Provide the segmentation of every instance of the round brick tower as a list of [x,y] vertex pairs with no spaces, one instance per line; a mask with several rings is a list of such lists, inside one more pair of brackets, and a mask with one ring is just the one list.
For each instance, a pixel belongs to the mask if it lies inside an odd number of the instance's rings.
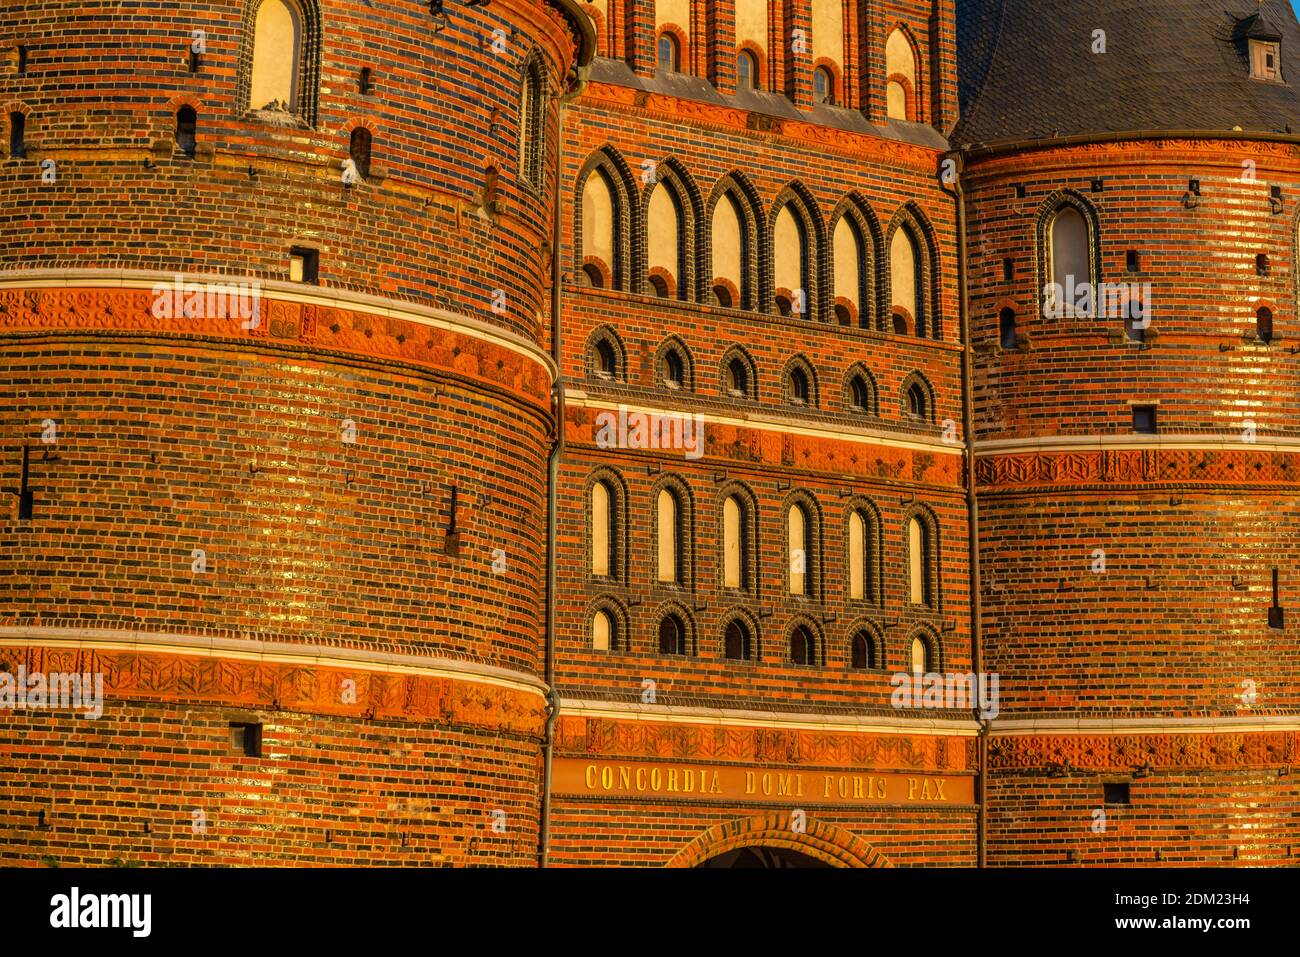
[[971,0],[958,6],[964,116],[954,141],[961,146],[973,352],[984,670],[1001,675],[1001,713],[989,730],[986,856],[990,865],[1288,864],[1300,853],[1296,766],[1300,758],[1300,418],[1300,332],[1296,309],[1300,142],[1290,126],[1300,114],[1300,28],[1289,3],[1134,0],[1056,4],[1048,18],[1032,0]]
[[[10,707],[0,711],[0,857],[12,862],[527,864],[536,861],[545,688],[542,679],[547,455],[552,435],[548,305],[560,98],[578,87],[593,53],[591,25],[571,0],[496,0],[484,5],[253,0],[219,6],[57,1],[10,5],[0,26],[4,161],[0,165],[0,426],[6,501],[0,520],[0,672],[10,675]],[[75,675],[87,700],[100,682],[99,718],[39,701],[35,685]]]

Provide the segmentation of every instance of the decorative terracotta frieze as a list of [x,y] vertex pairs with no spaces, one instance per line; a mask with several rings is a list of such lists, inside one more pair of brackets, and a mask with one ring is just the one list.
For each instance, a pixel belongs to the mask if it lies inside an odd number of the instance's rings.
[[115,698],[170,704],[222,706],[343,716],[366,720],[386,720],[436,724],[536,737],[542,735],[545,719],[545,703],[541,694],[473,680],[436,676],[380,672],[360,667],[351,669],[294,663],[278,663],[152,652],[141,653],[32,645],[0,648],[0,663],[13,675],[21,665],[28,673],[102,674],[105,715],[110,716]]
[[1300,451],[1257,450],[1243,444],[1242,449],[1188,448],[1104,449],[980,456],[976,468],[977,483],[982,494],[1028,490],[1051,491],[1069,488],[1132,489],[1163,485],[1214,488],[1265,488],[1300,489]]
[[189,319],[183,315],[159,318],[154,315],[155,296],[150,289],[42,288],[0,288],[0,332],[53,331],[108,334],[117,332],[150,333],[201,338],[218,337],[249,342],[303,346],[315,349],[353,353],[375,359],[410,363],[506,390],[535,405],[549,408],[549,374],[541,361],[471,332],[353,309],[280,300],[263,292],[257,322],[247,329],[242,326],[251,322],[232,315]]
[[898,734],[894,735],[704,724],[657,723],[645,721],[624,721],[561,715],[556,727],[556,750],[559,755],[639,759],[661,759],[883,770],[969,772],[977,768],[977,742],[972,738]]
[[997,736],[990,739],[988,761],[991,770],[1039,770],[1117,772],[1143,770],[1205,770],[1247,768],[1283,768],[1300,761],[1300,731],[1273,732],[1168,734],[1017,735]]

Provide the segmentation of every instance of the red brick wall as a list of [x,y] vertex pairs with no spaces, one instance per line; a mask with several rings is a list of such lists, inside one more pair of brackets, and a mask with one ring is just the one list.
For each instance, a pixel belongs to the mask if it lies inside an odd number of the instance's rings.
[[[756,799],[711,802],[668,797],[666,793],[619,794],[566,793],[559,783],[551,829],[551,860],[561,866],[602,864],[691,866],[718,854],[727,837],[761,830],[768,846],[787,847],[817,858],[808,843],[824,836],[855,857],[854,866],[882,861],[890,866],[972,866],[975,855],[975,807],[957,790],[978,764],[973,737],[913,736],[905,732],[880,734],[829,726],[815,730],[680,721],[617,720],[568,714],[562,710],[555,735],[558,758],[626,767],[628,762],[655,761],[662,767],[752,769],[758,795],[765,768],[780,767],[798,782],[799,792],[775,803]],[[942,804],[908,804],[912,794],[900,790],[898,803],[851,806],[822,800],[828,793],[818,783],[873,773],[943,774],[950,782]]]
[[[545,424],[542,414],[507,397],[391,364],[332,361],[281,348],[252,349],[214,343],[142,341],[134,344],[75,333],[42,340],[8,340],[1,376],[12,402],[0,418],[9,484],[17,485],[21,442],[31,444],[35,519],[22,523],[8,509],[0,529],[0,602],[13,623],[62,622],[192,633],[210,628],[283,640],[326,641],[478,659],[533,672],[540,660],[541,579],[544,562]],[[445,549],[452,485],[457,486],[460,553],[453,558]],[[41,444],[41,422],[57,422],[58,443]],[[192,572],[193,549],[206,551],[207,574]],[[345,419],[356,423],[356,443],[341,440]],[[495,549],[505,550],[506,572],[493,573]]]
[[[103,866],[273,865],[322,866],[534,865],[536,860],[539,760],[536,737],[440,727],[428,721],[371,720],[278,711],[112,700],[99,720],[85,720],[66,712],[0,711],[0,745],[7,758],[0,766],[0,860],[11,865]],[[263,717],[263,756],[255,758],[231,753],[228,722]],[[504,834],[493,829],[493,811],[505,811]],[[194,811],[202,811],[205,831],[196,834]],[[12,661],[10,649],[0,648],[0,659]]]
[[[758,805],[717,805],[592,801],[559,798],[552,816],[554,866],[663,866],[708,828],[770,812],[770,808]],[[883,808],[870,811],[809,810],[808,821],[828,824],[864,838],[866,843],[893,866],[974,867],[974,810],[906,810]],[[615,816],[622,826],[610,827],[610,816]]]
[[[1283,776],[1277,766],[1229,770],[1199,768],[1163,769],[1133,781],[1131,771],[1114,774],[1073,774],[1063,778],[1048,778],[1042,771],[991,773],[988,794],[988,865],[998,867],[1076,866],[1091,867],[1149,866],[1172,867],[1295,866],[1300,853],[1300,792],[1293,775]],[[1130,780],[1130,806],[1104,804],[1103,781]]]

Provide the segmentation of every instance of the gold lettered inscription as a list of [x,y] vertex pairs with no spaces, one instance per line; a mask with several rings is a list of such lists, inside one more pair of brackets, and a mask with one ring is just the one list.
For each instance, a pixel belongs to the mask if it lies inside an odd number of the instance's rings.
[[752,768],[718,765],[683,765],[637,761],[611,761],[557,757],[553,770],[556,793],[587,796],[668,798],[707,801],[786,804],[797,799],[808,803],[864,806],[878,804],[951,805],[973,804],[974,798],[973,776],[943,775],[915,775],[853,771],[849,772],[767,767]]

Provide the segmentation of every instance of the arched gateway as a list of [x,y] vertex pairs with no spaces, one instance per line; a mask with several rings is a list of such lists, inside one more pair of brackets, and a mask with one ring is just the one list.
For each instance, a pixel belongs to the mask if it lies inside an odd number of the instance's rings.
[[699,836],[668,861],[667,867],[743,868],[748,867],[801,868],[822,867],[891,867],[890,862],[862,839],[841,827],[810,819],[801,833],[792,829],[789,813],[778,813],[745,819],[738,819],[713,827]]

